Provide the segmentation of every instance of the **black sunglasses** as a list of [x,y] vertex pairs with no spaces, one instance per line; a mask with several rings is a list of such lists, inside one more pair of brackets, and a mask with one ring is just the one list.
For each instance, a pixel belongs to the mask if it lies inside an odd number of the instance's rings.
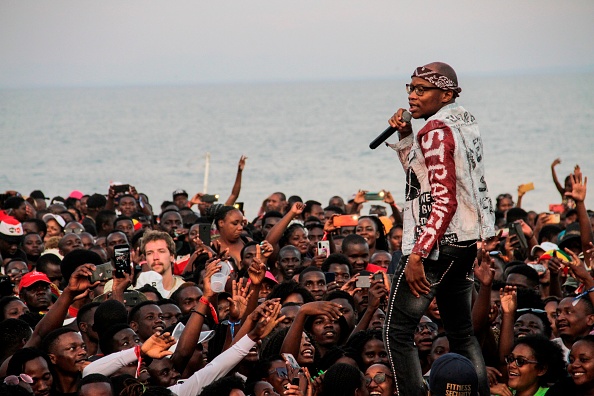
[[514,357],[514,356],[510,354],[504,358],[506,363],[510,364],[515,361],[517,367],[521,367],[528,363],[531,364],[538,364],[538,361],[530,360],[527,359],[523,357]]
[[392,378],[393,378],[393,376],[385,373],[379,373],[372,377],[365,377],[365,383],[367,387],[368,386],[369,386],[373,380],[378,385],[385,382],[387,377]]
[[430,330],[428,331],[434,332],[438,330],[438,326],[436,323],[432,322],[423,322],[425,323],[420,323],[416,328],[415,332],[418,333],[420,333],[425,330]]

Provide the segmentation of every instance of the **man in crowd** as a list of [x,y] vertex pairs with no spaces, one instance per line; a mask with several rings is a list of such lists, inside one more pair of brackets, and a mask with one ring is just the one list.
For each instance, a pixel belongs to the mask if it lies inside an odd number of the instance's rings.
[[175,244],[170,235],[165,232],[152,230],[146,232],[142,238],[141,249],[146,258],[148,266],[151,270],[155,271],[161,275],[163,279],[163,288],[169,294],[163,297],[167,298],[184,283],[183,278],[173,275],[173,265],[176,253]]

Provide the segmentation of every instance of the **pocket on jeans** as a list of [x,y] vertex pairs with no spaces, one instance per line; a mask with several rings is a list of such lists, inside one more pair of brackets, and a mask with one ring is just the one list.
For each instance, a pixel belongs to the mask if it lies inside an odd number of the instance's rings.
[[439,284],[450,267],[453,260],[446,260],[441,258],[437,261],[425,259],[424,264],[425,275],[429,283],[434,286]]

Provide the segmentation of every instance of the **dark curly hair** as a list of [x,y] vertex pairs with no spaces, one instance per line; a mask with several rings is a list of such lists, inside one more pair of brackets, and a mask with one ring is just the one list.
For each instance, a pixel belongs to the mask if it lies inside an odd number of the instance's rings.
[[329,368],[325,374],[322,386],[321,396],[350,396],[354,395],[356,390],[365,386],[362,372],[357,368],[345,363],[337,363]]
[[514,347],[518,345],[525,345],[532,349],[535,359],[538,362],[537,367],[542,368],[546,368],[546,373],[538,379],[539,386],[545,387],[556,382],[565,375],[565,362],[563,352],[559,346],[542,335],[529,335],[517,340]]
[[323,272],[330,272],[330,265],[334,264],[345,265],[349,268],[349,274],[353,274],[352,266],[347,256],[341,253],[331,253],[324,261],[321,268]]
[[384,342],[383,337],[381,330],[367,329],[356,333],[349,338],[345,346],[348,349],[352,349],[353,353],[353,357],[357,363],[358,367],[363,373],[367,368],[363,362],[362,354],[366,343],[372,340],[379,340]]
[[296,230],[300,228],[306,233],[307,233],[307,231],[305,227],[300,223],[293,223],[285,230],[282,236],[279,241],[279,245],[281,248],[287,245],[289,245],[289,241],[292,235]]
[[225,396],[230,394],[233,389],[237,389],[245,392],[245,385],[243,379],[234,375],[230,375],[219,379],[213,382],[209,385],[203,388],[202,392],[199,394],[202,396]]

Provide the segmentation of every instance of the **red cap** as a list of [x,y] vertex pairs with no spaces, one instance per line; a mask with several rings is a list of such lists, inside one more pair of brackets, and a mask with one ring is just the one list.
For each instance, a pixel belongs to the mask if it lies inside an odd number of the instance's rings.
[[[265,279],[267,279],[273,282],[273,283],[277,284],[279,283],[278,281],[270,271],[266,271],[265,275]],[[248,285],[251,284],[251,280],[248,280]]]
[[47,284],[51,284],[50,280],[45,273],[37,271],[33,271],[27,273],[22,276],[19,286],[19,291],[32,285],[37,282],[46,282]]
[[81,191],[77,190],[73,190],[69,195],[68,199],[69,198],[73,198],[79,200],[83,197],[84,194]]
[[273,283],[278,284],[278,281],[270,271],[266,271],[265,278],[271,280]]

